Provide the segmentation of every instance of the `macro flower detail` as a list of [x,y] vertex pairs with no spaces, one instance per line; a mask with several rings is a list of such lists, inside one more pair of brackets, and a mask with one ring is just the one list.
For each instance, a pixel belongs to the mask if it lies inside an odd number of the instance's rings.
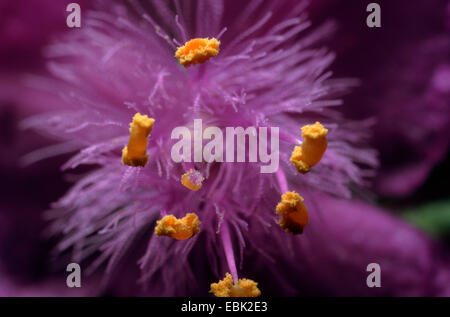
[[[422,216],[422,210],[413,206],[447,195],[442,162],[449,148],[450,52],[450,7],[447,0],[419,0],[412,6],[405,0],[383,2],[384,27],[371,33],[360,20],[365,13],[358,0],[347,1],[336,10],[338,0],[303,1],[247,0],[104,0],[76,1],[82,9],[82,28],[68,29],[65,22],[66,1],[36,0],[23,1],[1,0],[0,9],[4,28],[0,29],[2,64],[0,95],[1,143],[4,150],[0,163],[4,182],[0,204],[0,295],[5,296],[211,296],[211,285],[230,274],[228,290],[239,284],[239,277],[252,278],[265,296],[450,296],[449,246],[445,221],[445,203],[429,210],[413,224],[442,235],[431,238],[393,213]],[[303,144],[298,128],[318,121],[328,129],[327,148],[319,163],[303,176],[289,160],[295,146]],[[129,124],[136,112],[158,120],[143,155],[150,154],[144,169],[121,163],[122,150],[130,139]],[[288,234],[280,226],[281,216],[275,212],[283,194],[296,191],[307,207],[308,223],[301,235]],[[213,38],[220,40],[220,53],[202,64],[184,68],[174,56],[177,49],[192,39]],[[154,234],[157,221],[170,214],[178,220],[194,211],[201,221],[200,232],[184,240]],[[194,135],[183,154],[204,156],[198,160],[171,159],[171,131],[180,126]],[[210,147],[227,127],[242,129],[231,152],[224,141],[222,161]],[[66,287],[66,264],[73,261],[80,264],[83,273],[81,289]],[[193,170],[204,178],[201,189],[194,191],[182,184],[181,176]],[[382,287],[369,288],[367,263],[380,264]],[[376,158],[367,141],[379,150],[380,167],[375,174]],[[246,151],[254,138],[257,151]],[[198,120],[204,123],[196,135],[195,124]],[[42,235],[53,234],[52,239],[42,242]],[[391,197],[380,200],[372,194]]]
[[282,216],[279,221],[280,226],[286,231],[295,234],[301,234],[304,228],[308,223],[308,212],[307,208],[303,202],[304,200],[300,195],[293,191],[291,192],[286,192],[281,196],[282,200],[276,207],[276,213]]
[[146,115],[141,115],[140,113],[136,113],[133,118],[133,120],[130,124],[130,135],[128,145],[123,148],[122,153],[122,163],[126,165],[137,167],[137,166],[144,167],[147,163],[149,157],[146,153],[147,145],[148,138],[153,128],[154,123],[154,119],[150,118]]
[[181,179],[181,183],[187,188],[193,191],[197,191],[198,190],[202,187],[202,183],[204,179],[200,172],[196,171],[197,170],[190,169],[189,171],[182,175]]
[[183,218],[179,219],[171,215],[164,216],[161,220],[157,221],[157,225],[155,228],[155,234],[158,236],[167,236],[178,240],[182,240],[190,238],[201,230],[199,228],[200,222],[198,216],[194,213],[187,213]]
[[182,46],[178,48],[175,54],[176,58],[180,61],[178,62],[185,67],[188,67],[192,65],[200,64],[204,63],[212,57],[216,56],[219,52],[219,48],[220,42],[215,38],[195,38],[187,42]]
[[[38,129],[58,138],[78,151],[63,167],[65,171],[87,165],[93,168],[77,179],[71,189],[53,205],[49,214],[52,234],[62,237],[58,245],[59,252],[71,251],[74,259],[86,259],[97,255],[90,271],[104,267],[110,273],[131,249],[136,256],[141,276],[136,278],[149,295],[170,296],[208,293],[210,283],[229,272],[234,283],[239,283],[238,271],[246,269],[248,252],[256,251],[269,267],[277,258],[288,257],[293,247],[307,236],[288,235],[277,227],[277,216],[274,212],[281,195],[291,189],[301,194],[308,203],[310,220],[315,212],[313,193],[317,191],[345,198],[351,197],[353,188],[363,186],[377,162],[374,152],[365,147],[367,123],[350,121],[335,111],[342,102],[341,97],[354,84],[354,80],[333,78],[328,69],[335,55],[321,45],[321,41],[335,29],[331,23],[312,29],[305,13],[305,4],[302,0],[294,6],[280,5],[279,1],[246,1],[239,15],[229,12],[228,1],[194,1],[133,1],[129,7],[97,0],[95,8],[84,15],[83,28],[67,34],[62,40],[47,48],[50,76],[34,87],[50,101],[45,103],[52,111],[25,120],[24,126]],[[259,160],[234,160],[240,152],[245,159],[250,154],[250,140],[243,151],[236,153],[234,146],[223,145],[223,152],[233,160],[204,160],[201,146],[209,140],[197,136],[192,123],[200,120],[204,123],[204,134],[213,126],[226,135],[226,129],[239,127],[244,140],[253,130],[264,136],[264,146],[258,145]],[[301,159],[310,167],[322,161],[307,177],[298,177],[289,159],[293,147],[299,144],[297,128],[319,120],[327,129],[317,123],[310,128],[305,128]],[[192,160],[174,161],[170,154],[175,142],[171,135],[178,126],[194,132],[194,137],[186,142]],[[213,57],[221,42],[221,54],[196,67],[186,67],[207,59],[191,56],[192,51],[180,50],[181,43],[206,38],[213,44],[193,46],[211,52],[201,56]],[[296,231],[307,223],[306,206],[304,211],[286,212],[286,228]],[[277,169],[270,173],[259,173],[272,157],[277,159]],[[175,50],[182,59],[182,68],[173,57]],[[214,277],[200,283],[197,275]],[[159,121],[154,130],[152,117]],[[133,115],[133,120],[128,131],[129,119]],[[182,14],[191,9],[192,15]],[[128,146],[121,150],[128,138]]]
[[319,122],[314,123],[316,124],[303,126],[301,129],[302,132],[302,136],[304,140],[301,146],[295,146],[290,159],[291,163],[295,166],[298,172],[304,174],[310,171],[311,168],[317,164],[318,164],[326,150],[327,146],[327,141],[326,137],[328,132],[328,130],[322,126]]
[[258,283],[252,280],[243,278],[238,280],[235,284],[230,273],[226,273],[225,278],[216,283],[212,283],[210,292],[214,294],[217,297],[257,297],[261,295],[261,293],[257,286]]

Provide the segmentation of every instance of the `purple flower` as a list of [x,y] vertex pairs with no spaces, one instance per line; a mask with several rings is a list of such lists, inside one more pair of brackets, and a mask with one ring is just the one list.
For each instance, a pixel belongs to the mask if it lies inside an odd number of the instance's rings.
[[[268,1],[259,7],[255,1],[243,6],[225,6],[223,1],[174,4],[173,8],[155,0],[145,9],[136,4],[132,11],[120,5],[106,6],[99,1],[99,10],[84,13],[84,26],[47,49],[53,60],[48,64],[54,78],[39,79],[39,86],[50,93],[56,91],[61,98],[47,105],[53,112],[26,120],[24,127],[38,128],[50,135],[66,140],[60,147],[70,149],[77,146],[82,150],[63,166],[65,170],[86,164],[96,164],[96,168],[78,180],[67,194],[53,206],[53,232],[65,234],[58,247],[60,251],[72,249],[74,260],[81,261],[100,251],[100,255],[91,262],[91,270],[108,261],[106,271],[110,272],[132,250],[137,250],[140,241],[147,245],[139,261],[142,282],[154,292],[167,295],[186,294],[184,289],[197,279],[193,266],[186,265],[194,249],[200,249],[214,276],[210,283],[230,272],[237,283],[237,261],[242,261],[244,249],[256,244],[249,231],[249,222],[257,223],[256,230],[272,237],[273,245],[283,246],[290,237],[278,227],[275,207],[283,192],[293,188],[304,196],[306,206],[310,203],[310,191],[316,189],[342,197],[351,197],[350,185],[363,185],[370,171],[359,166],[371,167],[377,164],[373,152],[362,147],[368,123],[346,121],[333,107],[341,104],[339,97],[354,81],[331,79],[327,69],[334,58],[333,54],[318,45],[318,41],[334,29],[331,23],[310,31],[303,2],[289,10],[275,2]],[[220,127],[280,127],[280,168],[276,174],[261,174],[258,163],[215,163],[175,164],[171,157],[171,131],[178,126],[189,126],[200,117],[205,125]],[[289,157],[300,136],[300,126],[319,121],[329,130],[328,148],[320,164],[304,177],[300,176],[289,161]],[[136,112],[150,115],[155,121],[148,144],[149,162],[144,168],[124,166],[120,159],[120,152],[129,137],[128,124]],[[190,38],[215,37],[221,41],[220,54],[204,64],[184,69],[173,56],[177,47]],[[201,220],[200,233],[187,240],[180,241],[152,235],[156,220],[168,213],[180,218],[189,212],[195,212]],[[193,167],[206,178],[200,191],[191,192],[181,185],[179,178]],[[239,12],[221,23],[237,7]],[[195,12],[193,20],[188,11]]]
[[[212,282],[216,282],[230,272],[234,280],[244,277],[255,280],[264,295],[330,294],[335,295],[448,295],[448,273],[440,250],[435,250],[435,244],[402,223],[365,204],[338,199],[351,197],[352,191],[364,186],[376,163],[374,151],[366,148],[365,143],[371,121],[353,121],[347,119],[334,108],[341,104],[340,96],[355,84],[353,80],[332,78],[329,69],[335,55],[321,46],[322,40],[334,30],[335,25],[327,23],[311,29],[305,14],[305,5],[273,1],[240,3],[227,1],[167,2],[154,0],[141,7],[137,1],[126,7],[98,0],[96,11],[83,11],[82,29],[68,31],[66,36],[47,49],[51,77],[29,77],[26,100],[50,111],[24,121],[23,128],[34,128],[63,142],[26,155],[26,162],[31,163],[43,157],[80,150],[62,167],[67,170],[87,165],[90,171],[74,178],[75,182],[71,190],[55,204],[48,215],[53,221],[50,231],[63,238],[58,245],[59,252],[71,251],[73,261],[82,261],[90,272],[104,265],[110,293],[117,295],[206,295]],[[205,126],[230,127],[280,127],[280,167],[276,174],[260,174],[261,163],[174,163],[170,154],[174,141],[170,138],[173,128],[180,126],[190,127],[200,117]],[[320,121],[328,130],[328,148],[319,164],[306,175],[299,175],[289,160],[292,150],[300,138],[300,126]],[[137,112],[155,119],[147,145],[148,162],[144,168],[125,166],[121,161],[121,151],[130,139],[129,123]],[[291,235],[280,228],[275,210],[283,192],[294,190],[303,197],[310,218],[302,236]],[[220,53],[203,64],[182,68],[174,56],[176,49],[191,38],[216,37],[220,42]],[[184,241],[153,235],[156,221],[171,213],[179,219],[194,212],[201,222],[198,233]],[[371,262],[377,262],[382,266],[383,289],[367,289],[365,267]],[[205,178],[200,189],[190,192],[179,180],[192,169]],[[143,287],[142,293],[135,288],[137,278]]]

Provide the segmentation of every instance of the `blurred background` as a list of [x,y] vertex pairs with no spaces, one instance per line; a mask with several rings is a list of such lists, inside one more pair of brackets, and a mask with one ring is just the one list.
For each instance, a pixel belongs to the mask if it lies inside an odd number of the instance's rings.
[[[396,1],[380,1],[382,27],[370,29],[365,25],[367,1],[349,0],[317,0],[310,5],[310,16],[314,25],[333,18],[339,28],[326,44],[338,54],[333,67],[336,76],[358,78],[362,84],[345,98],[342,110],[349,117],[355,119],[374,118],[376,122],[370,145],[379,151],[380,167],[366,195],[371,202],[418,228],[448,251],[450,247],[449,137],[450,101],[450,2],[438,0]],[[53,241],[42,234],[46,225],[42,213],[70,187],[67,176],[60,172],[60,167],[71,155],[66,154],[27,163],[27,155],[54,142],[30,131],[22,132],[19,123],[25,118],[38,112],[44,105],[31,106],[21,102],[27,93],[19,84],[28,74],[42,74],[46,72],[43,50],[48,43],[68,30],[65,23],[67,1],[37,0],[1,0],[0,5],[0,250],[0,296],[27,296],[64,295],[69,291],[61,281],[65,273],[51,265]],[[85,11],[90,7],[89,1],[77,1]],[[89,288],[77,290],[79,295],[89,295]]]

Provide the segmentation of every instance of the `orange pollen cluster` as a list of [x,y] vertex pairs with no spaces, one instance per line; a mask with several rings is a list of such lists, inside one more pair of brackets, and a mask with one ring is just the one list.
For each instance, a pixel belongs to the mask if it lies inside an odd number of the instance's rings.
[[294,234],[298,234],[302,233],[304,228],[308,223],[308,212],[306,207],[303,202],[304,199],[298,194],[294,191],[290,192],[289,191],[281,196],[281,201],[276,207],[276,213],[280,215],[281,217],[279,221],[280,226],[286,231]]
[[217,297],[257,297],[261,295],[261,293],[257,286],[258,283],[252,280],[248,279],[239,279],[237,283],[234,283],[231,274],[227,273],[226,274],[225,278],[216,283],[212,283],[210,291],[212,293]]
[[178,48],[175,54],[175,56],[178,60],[180,64],[186,67],[193,65],[204,63],[212,57],[216,56],[219,52],[220,41],[214,38],[195,38],[185,43],[185,45]]
[[196,171],[197,170],[190,169],[189,171],[182,175],[181,179],[181,183],[187,188],[193,191],[195,191],[199,190],[202,186],[202,182],[204,179],[200,172]]
[[314,123],[316,124],[303,126],[301,129],[304,140],[301,146],[295,146],[291,156],[290,161],[296,168],[298,172],[304,174],[310,171],[311,168],[317,164],[318,164],[326,150],[327,146],[327,141],[326,137],[328,130],[322,126],[319,122]]
[[148,138],[153,128],[155,120],[145,115],[141,115],[140,113],[136,113],[133,118],[132,122],[130,124],[130,135],[128,145],[123,148],[122,153],[122,163],[126,165],[137,167],[143,167],[147,164],[149,156],[146,154],[147,144]]
[[200,222],[198,216],[194,213],[187,213],[184,218],[178,219],[172,215],[164,216],[161,220],[157,221],[157,225],[155,228],[155,234],[159,236],[167,236],[178,240],[182,240],[187,239],[191,237],[199,232],[199,228]]

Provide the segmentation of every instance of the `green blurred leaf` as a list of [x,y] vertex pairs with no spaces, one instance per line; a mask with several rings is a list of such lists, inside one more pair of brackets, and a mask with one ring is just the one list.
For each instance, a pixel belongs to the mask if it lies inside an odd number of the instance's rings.
[[431,203],[412,209],[408,209],[403,215],[406,219],[421,229],[437,237],[450,236],[450,200],[443,200]]

